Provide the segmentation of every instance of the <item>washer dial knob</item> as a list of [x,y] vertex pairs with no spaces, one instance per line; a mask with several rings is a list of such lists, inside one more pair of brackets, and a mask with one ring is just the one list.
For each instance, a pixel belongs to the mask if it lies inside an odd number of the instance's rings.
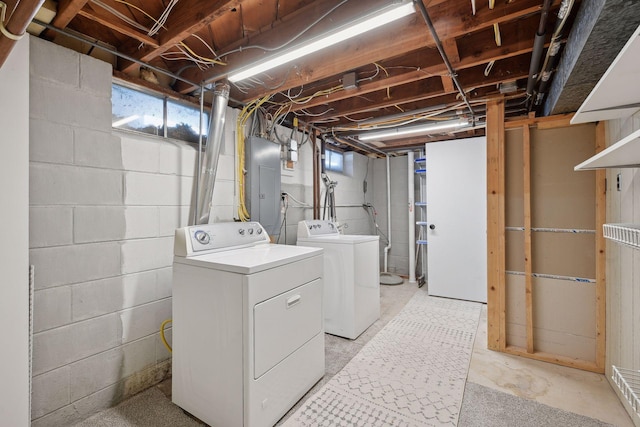
[[194,236],[198,242],[204,245],[207,245],[210,241],[210,237],[208,233],[202,230],[197,230],[194,234]]

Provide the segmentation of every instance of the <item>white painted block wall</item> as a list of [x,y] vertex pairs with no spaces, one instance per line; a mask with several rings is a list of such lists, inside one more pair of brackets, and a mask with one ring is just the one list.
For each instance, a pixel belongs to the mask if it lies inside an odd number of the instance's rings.
[[[396,274],[409,275],[409,258],[408,235],[409,231],[408,220],[408,165],[406,156],[390,157],[391,201],[391,236],[392,244],[388,259],[388,272]],[[386,175],[386,159],[375,159],[373,172],[375,191],[373,201],[378,213],[377,222],[382,232],[387,235],[387,212]],[[382,270],[384,268],[383,259],[384,238],[381,237],[380,264]]]
[[[188,224],[191,217],[196,149],[187,144],[127,133],[113,132],[111,126],[111,65],[35,38],[31,38],[30,96],[30,257],[37,270],[34,322],[33,401],[32,414],[33,426],[68,426],[161,380],[170,370],[170,356],[160,340],[158,330],[162,321],[171,317],[171,271],[174,229]],[[234,112],[229,109],[227,139],[224,145],[214,197],[214,217],[216,221],[232,220],[234,211],[234,155],[233,134]]]
[[[34,427],[70,425],[118,402],[124,398],[161,380],[170,371],[169,354],[160,341],[158,331],[161,322],[171,316],[171,270],[174,229],[189,224],[191,216],[196,151],[191,145],[111,130],[111,65],[36,38],[31,38],[30,71],[30,222],[30,258],[36,269],[33,399],[32,418]],[[338,208],[338,218],[349,234],[369,234],[374,232],[366,211],[358,204],[374,200],[374,188],[385,189],[384,185],[376,186],[375,161],[356,154],[354,158],[354,177],[332,173],[332,179],[339,182],[336,192],[337,205],[355,205]],[[238,196],[235,184],[235,126],[237,111],[229,109],[214,196],[213,221],[231,221],[235,217]],[[313,176],[311,143],[300,149],[300,159],[293,171],[283,174],[282,189],[311,205]],[[289,209],[286,244],[295,244],[297,220],[313,216],[311,209]],[[394,189],[406,192],[406,168],[404,164],[404,184],[394,181]],[[363,197],[362,184],[367,175],[368,194]],[[393,203],[406,206],[406,198]],[[378,202],[378,210],[387,205]]]
[[[358,234],[362,235],[375,234],[375,230],[371,223],[366,210],[362,206],[363,202],[370,203],[373,199],[373,166],[374,160],[357,153],[346,153],[345,156],[353,156],[353,177],[344,173],[328,172],[331,180],[339,182],[335,189],[336,213],[339,224],[346,226],[343,230],[345,234]],[[282,191],[290,194],[300,201],[310,206],[313,204],[313,146],[308,140],[299,150],[299,160],[291,170],[282,169]],[[301,207],[294,201],[290,199],[286,217],[286,227],[282,227],[279,243],[296,244],[297,236],[297,225],[300,220],[313,218],[313,209]],[[325,185],[321,183],[321,192],[320,203],[324,206]],[[366,178],[368,182],[367,193],[363,194],[363,182]],[[299,142],[304,140],[301,134],[297,133],[293,138]],[[323,210],[321,206],[320,214],[322,219]],[[279,134],[284,134],[286,130],[281,130]]]
[[[640,280],[640,251],[607,240],[607,268],[606,277],[607,287],[606,294],[607,302],[606,315],[606,375],[615,391],[620,392],[611,379],[612,365],[627,369],[640,370]],[[640,172],[638,168],[614,168],[607,170],[607,223],[640,223]],[[609,146],[640,128],[640,112],[630,117],[607,122],[607,137]],[[631,415],[636,425],[640,425],[640,416]],[[616,187],[618,174],[620,178],[620,191]],[[633,410],[625,403],[626,410],[632,414]]]
[[25,37],[17,43],[0,70],[0,129],[2,129],[0,165],[0,193],[2,197],[2,237],[0,241],[0,270],[2,274],[0,285],[0,322],[4,327],[2,342],[4,349],[0,366],[0,377],[2,384],[0,391],[0,425],[23,427],[29,426],[29,312],[28,207],[29,179],[28,175],[29,107],[29,41]]

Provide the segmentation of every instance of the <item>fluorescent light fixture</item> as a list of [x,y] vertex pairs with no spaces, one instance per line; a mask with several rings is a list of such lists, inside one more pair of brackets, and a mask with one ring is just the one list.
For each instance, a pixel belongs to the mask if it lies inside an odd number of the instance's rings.
[[467,120],[460,119],[460,120],[445,121],[409,126],[400,127],[364,133],[358,135],[358,139],[362,141],[374,141],[396,139],[410,136],[427,134],[449,129],[459,128],[468,124]]
[[259,62],[240,69],[227,77],[230,82],[237,82],[264,72],[281,65],[285,64],[343,41],[359,35],[416,12],[412,1],[395,1],[377,11],[352,22],[346,24],[326,34],[321,35],[301,44],[296,45],[264,59]]

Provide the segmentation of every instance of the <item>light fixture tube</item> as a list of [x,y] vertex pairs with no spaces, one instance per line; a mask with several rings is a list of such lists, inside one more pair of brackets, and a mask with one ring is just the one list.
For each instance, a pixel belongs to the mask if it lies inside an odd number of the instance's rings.
[[469,123],[465,120],[460,119],[460,120],[447,121],[424,124],[409,126],[399,127],[377,131],[372,131],[358,135],[358,139],[362,141],[369,141],[394,139],[416,135],[427,134],[439,131],[461,127]]
[[315,52],[364,33],[416,12],[412,1],[397,2],[361,19],[344,25],[335,30],[288,49],[237,71],[227,76],[230,82],[237,82],[269,70]]

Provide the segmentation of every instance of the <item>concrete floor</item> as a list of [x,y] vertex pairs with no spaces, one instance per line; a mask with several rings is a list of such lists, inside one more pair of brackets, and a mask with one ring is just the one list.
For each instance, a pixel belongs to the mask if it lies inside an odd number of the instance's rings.
[[484,304],[477,333],[467,381],[499,391],[538,402],[549,406],[592,418],[621,427],[630,427],[634,425],[604,375],[593,373],[493,351],[487,350],[487,315],[486,306]]
[[[468,382],[569,412],[581,415],[620,427],[633,427],[633,424],[605,377],[601,375],[487,350],[486,346],[487,320],[485,304],[482,310],[468,376]],[[326,374],[277,425],[287,419],[305,400],[316,392],[349,362],[354,355],[398,313],[418,290],[417,285],[405,283],[395,286],[381,286],[381,318],[354,341],[330,335],[325,335],[326,353]],[[114,424],[97,422],[101,415],[99,414],[82,423],[82,427],[101,425],[119,425],[126,426],[147,424],[131,423]],[[171,383],[169,379],[156,387],[170,399]],[[196,419],[189,419],[189,423],[201,425]],[[178,425],[174,422],[166,425]]]

